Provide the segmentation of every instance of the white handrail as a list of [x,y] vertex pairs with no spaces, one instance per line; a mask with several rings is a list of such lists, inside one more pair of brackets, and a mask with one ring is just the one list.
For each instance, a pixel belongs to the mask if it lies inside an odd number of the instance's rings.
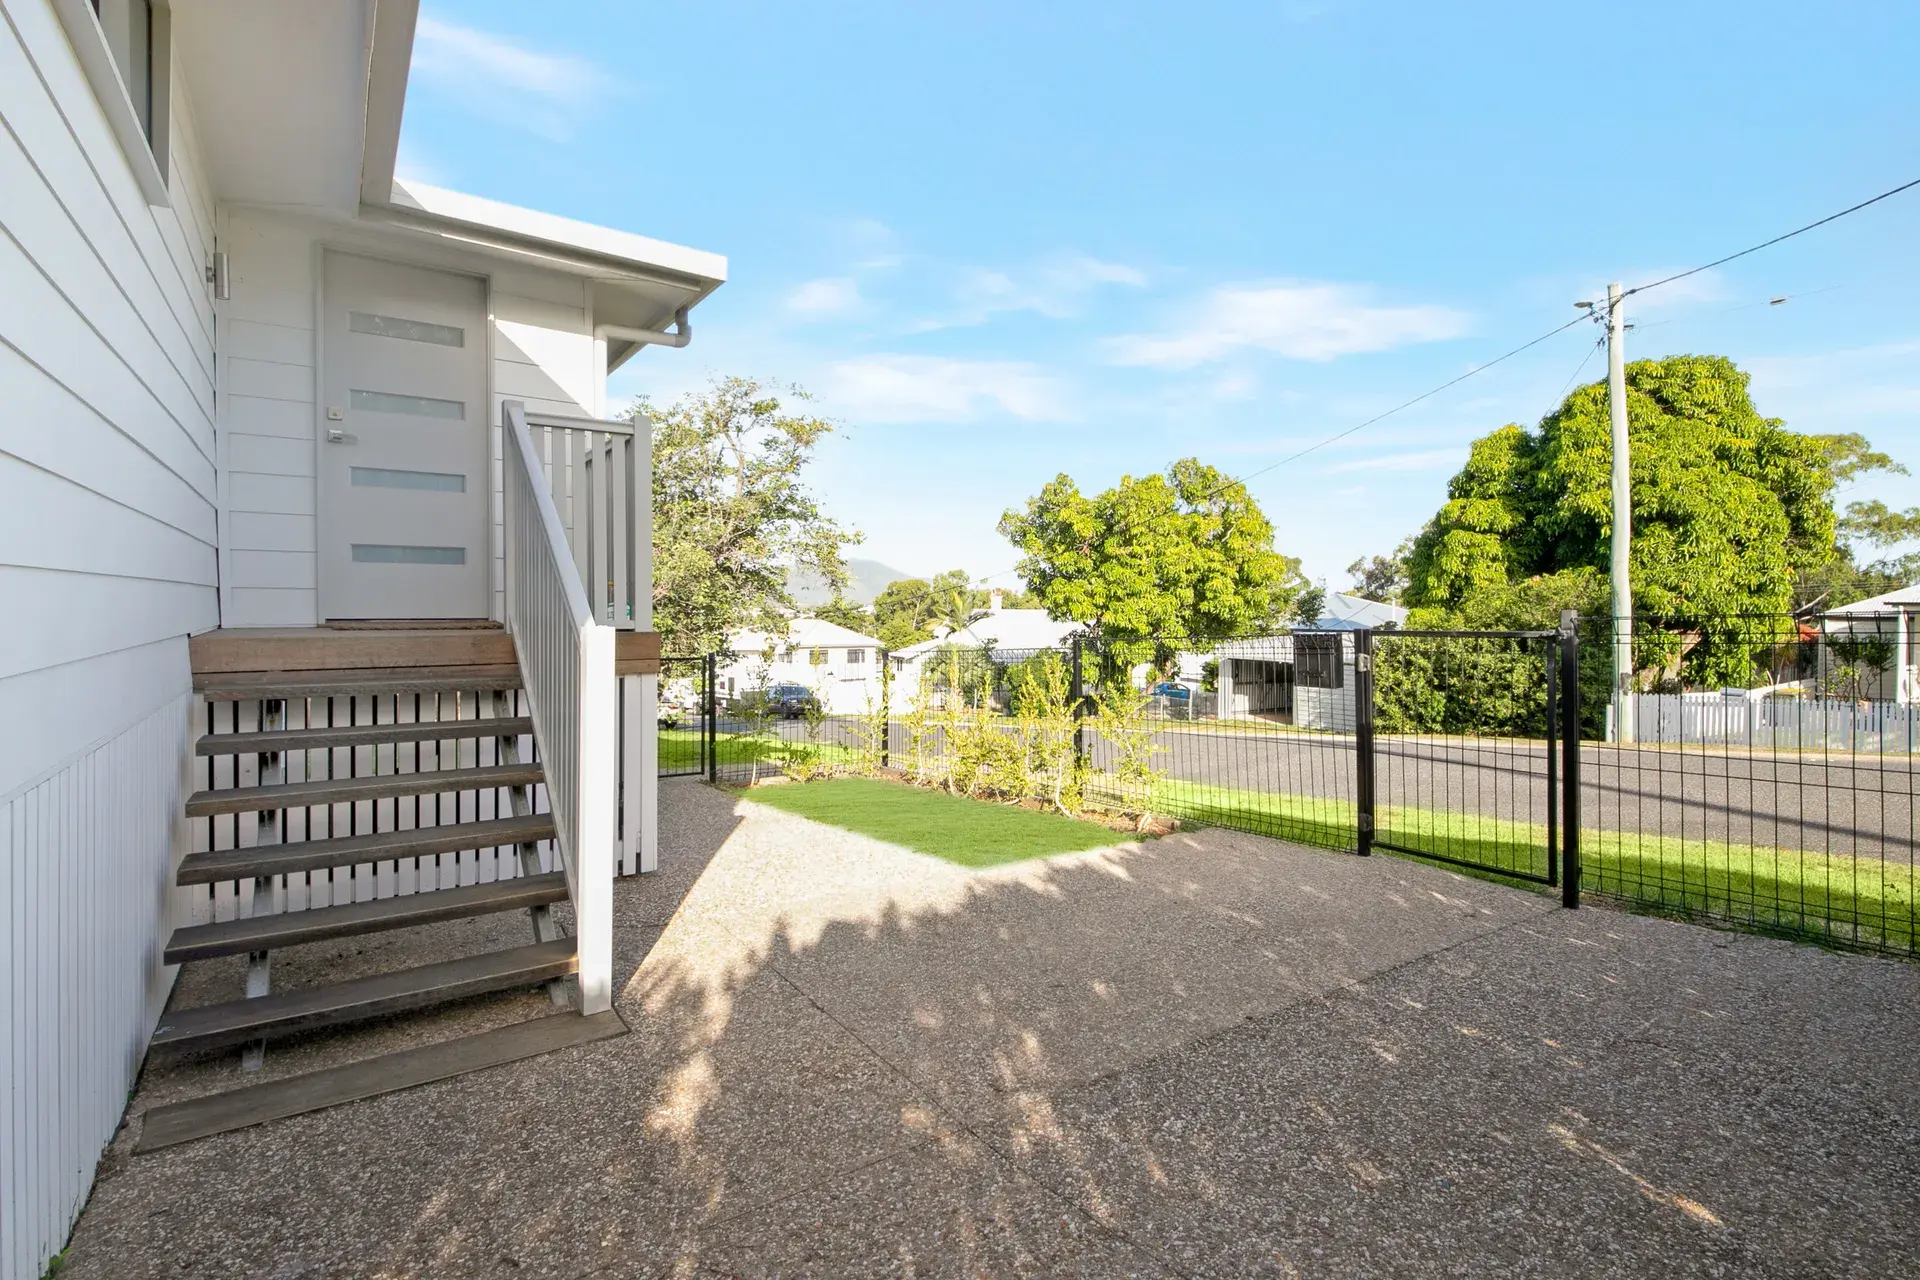
[[649,432],[643,421],[618,422],[568,415],[522,411],[533,455],[582,581],[594,618],[620,629],[648,629],[650,625],[650,500],[651,474]]
[[546,786],[574,910],[581,1013],[598,1013],[612,1007],[612,871],[617,763],[614,628],[597,618],[528,429],[522,402],[503,403],[506,612],[543,761]]

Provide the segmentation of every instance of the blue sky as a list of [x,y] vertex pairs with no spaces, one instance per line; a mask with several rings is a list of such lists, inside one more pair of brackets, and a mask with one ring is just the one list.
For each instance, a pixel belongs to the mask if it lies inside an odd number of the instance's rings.
[[[1897,3],[1434,4],[1377,0],[1227,4],[577,3],[475,2],[424,6],[402,140],[402,174],[726,254],[731,281],[699,309],[691,348],[649,351],[615,375],[614,390],[669,399],[720,373],[804,385],[842,429],[821,455],[815,484],[831,514],[866,534],[856,553],[917,573],[1007,571],[1017,557],[993,530],[998,517],[1062,470],[1092,489],[1192,454],[1235,475],[1273,464],[1565,321],[1574,301],[1714,259],[1920,175],[1920,5]],[[1801,431],[1859,430],[1920,471],[1920,189],[1784,245],[1634,300],[1628,354],[1725,353],[1751,372],[1758,407]],[[1533,425],[1572,381],[1605,374],[1584,324],[1405,413],[1250,481],[1285,550],[1338,590],[1354,557],[1389,550],[1433,513],[1471,438],[1511,420]],[[1920,504],[1920,478],[1884,478],[1842,495]]]

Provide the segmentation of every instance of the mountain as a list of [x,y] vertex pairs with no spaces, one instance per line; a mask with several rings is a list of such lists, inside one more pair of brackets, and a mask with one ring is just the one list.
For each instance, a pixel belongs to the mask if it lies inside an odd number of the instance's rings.
[[[846,595],[848,599],[863,606],[869,605],[888,584],[917,576],[874,560],[848,559],[847,564],[850,580]],[[804,607],[830,603],[831,595],[823,578],[811,570],[799,569],[790,574],[788,586],[796,603]]]

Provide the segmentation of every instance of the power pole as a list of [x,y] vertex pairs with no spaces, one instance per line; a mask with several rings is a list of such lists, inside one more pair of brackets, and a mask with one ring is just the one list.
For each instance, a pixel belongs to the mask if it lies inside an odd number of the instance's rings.
[[1630,454],[1624,363],[1624,322],[1622,285],[1616,282],[1608,285],[1608,367],[1610,396],[1612,529],[1610,559],[1613,629],[1614,741],[1624,744],[1635,740],[1630,697],[1633,674],[1633,608],[1630,583],[1631,521]]

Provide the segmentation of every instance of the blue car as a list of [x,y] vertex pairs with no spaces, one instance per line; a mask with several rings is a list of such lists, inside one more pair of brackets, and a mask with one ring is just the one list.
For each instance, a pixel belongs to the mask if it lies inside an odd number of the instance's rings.
[[1154,685],[1148,690],[1149,696],[1154,700],[1156,713],[1171,719],[1191,719],[1194,706],[1192,690],[1188,687],[1171,681],[1166,681]]

